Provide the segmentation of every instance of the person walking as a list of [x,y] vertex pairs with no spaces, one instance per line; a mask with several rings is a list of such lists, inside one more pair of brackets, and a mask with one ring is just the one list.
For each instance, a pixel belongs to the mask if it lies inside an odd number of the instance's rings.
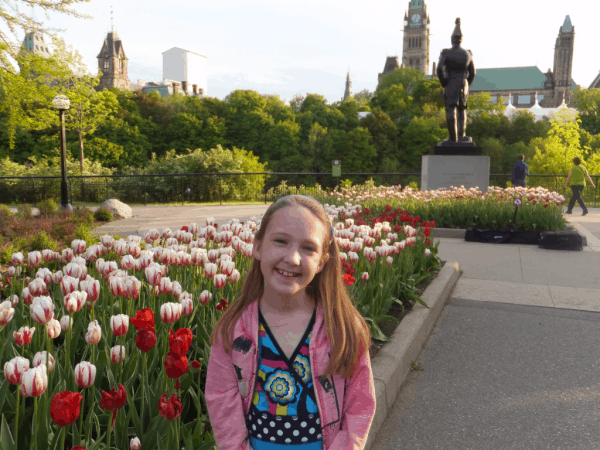
[[572,160],[574,164],[564,185],[565,189],[571,180],[572,197],[569,202],[566,214],[571,214],[576,200],[577,200],[583,211],[582,215],[584,216],[588,214],[588,210],[582,197],[582,192],[586,185],[586,178],[588,179],[593,188],[596,188],[586,168],[582,163],[580,157],[576,157]]
[[526,188],[527,187],[526,183],[526,179],[529,174],[528,165],[524,161],[525,157],[522,153],[518,158],[519,161],[513,166],[512,173],[512,177],[511,182],[513,187],[518,186]]

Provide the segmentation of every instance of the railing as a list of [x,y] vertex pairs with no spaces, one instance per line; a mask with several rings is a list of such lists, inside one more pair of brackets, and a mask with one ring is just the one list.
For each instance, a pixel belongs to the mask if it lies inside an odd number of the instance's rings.
[[[199,173],[195,174],[120,175],[69,176],[69,194],[72,205],[87,205],[100,204],[110,198],[116,198],[128,204],[183,203],[264,202],[271,202],[280,197],[282,192],[289,193],[315,194],[319,187],[327,192],[338,186],[341,180],[350,180],[353,184],[362,184],[371,178],[376,186],[387,185],[412,185],[419,189],[421,184],[421,173],[353,173],[343,174],[341,178],[332,177],[330,173],[220,173],[214,174]],[[60,204],[60,176],[44,176],[42,177],[0,177],[0,203],[15,205],[24,203],[35,205],[51,198]],[[528,186],[535,187],[540,186],[570,197],[570,188],[566,193],[563,185],[568,175],[550,174],[552,175],[528,175]],[[511,174],[491,174],[490,179],[490,186],[507,187],[511,178]],[[596,207],[599,188],[593,189],[586,188],[583,192],[584,201],[590,206]],[[591,175],[597,187],[600,175]],[[288,188],[283,190],[282,183]]]

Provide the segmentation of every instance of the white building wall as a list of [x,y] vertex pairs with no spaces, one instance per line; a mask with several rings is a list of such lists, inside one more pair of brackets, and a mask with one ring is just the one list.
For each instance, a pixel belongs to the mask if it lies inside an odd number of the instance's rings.
[[184,81],[188,81],[188,92],[192,92],[192,85],[197,84],[199,89],[204,89],[204,95],[207,95],[207,57],[182,49],[175,47],[171,49],[163,52],[163,79],[173,80],[179,82]]

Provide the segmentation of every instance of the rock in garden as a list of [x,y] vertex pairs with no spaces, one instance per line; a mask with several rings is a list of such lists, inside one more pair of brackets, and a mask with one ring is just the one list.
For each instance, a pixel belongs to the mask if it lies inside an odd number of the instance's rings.
[[116,199],[109,199],[104,202],[100,207],[104,207],[109,209],[115,219],[124,219],[132,217],[132,209],[126,204]]

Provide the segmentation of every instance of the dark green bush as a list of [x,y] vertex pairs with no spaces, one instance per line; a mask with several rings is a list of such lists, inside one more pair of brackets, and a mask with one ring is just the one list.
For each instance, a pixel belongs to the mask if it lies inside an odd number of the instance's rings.
[[5,217],[11,216],[12,214],[12,212],[7,205],[3,204],[0,204],[0,216]]
[[94,214],[95,219],[98,221],[104,222],[108,222],[113,220],[113,218],[112,214],[108,208],[103,207],[96,210]]
[[99,242],[99,240],[91,234],[90,226],[86,223],[81,223],[74,231],[73,235],[73,239],[79,239],[85,241],[88,247]]
[[46,216],[50,215],[54,215],[57,213],[58,209],[58,205],[54,199],[50,198],[40,203],[39,208],[41,216],[42,215]]
[[58,251],[58,243],[49,236],[44,231],[40,231],[31,241],[30,244],[31,250],[36,250],[40,251],[45,249],[49,249],[54,251]]

